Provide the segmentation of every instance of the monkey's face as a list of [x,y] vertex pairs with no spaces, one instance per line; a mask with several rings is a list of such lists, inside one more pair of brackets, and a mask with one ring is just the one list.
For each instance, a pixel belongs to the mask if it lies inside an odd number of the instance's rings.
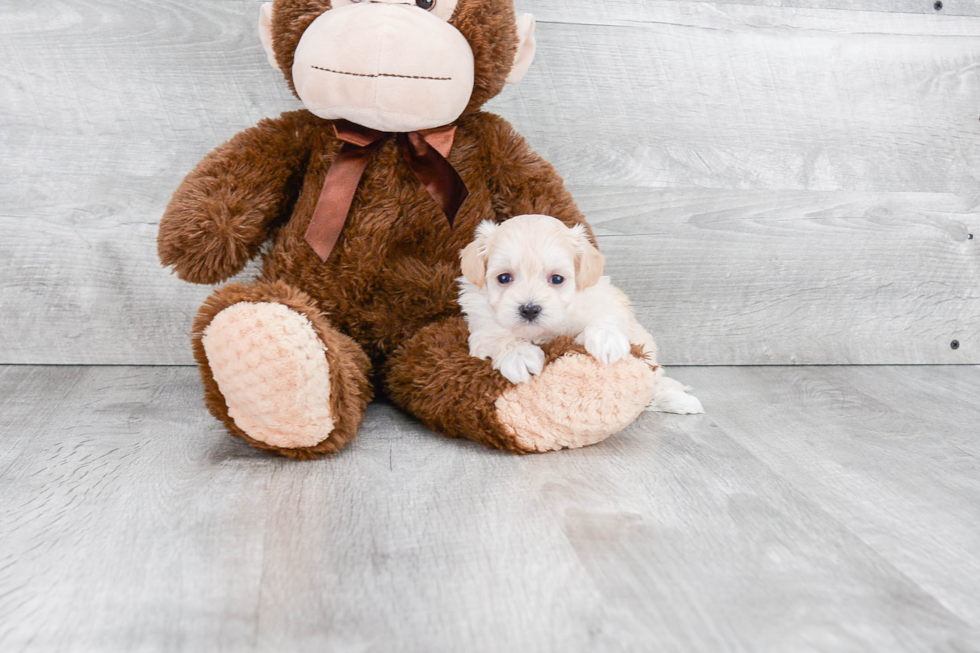
[[[323,119],[343,119],[381,131],[406,132],[442,126],[455,121],[471,105],[478,72],[482,69],[471,43],[454,22],[458,2],[474,4],[472,0],[334,0],[314,15],[308,11],[295,17],[286,32],[300,35],[289,58],[290,49],[274,43],[275,25],[299,4],[281,0],[263,6],[260,30],[272,63],[288,66],[287,77],[307,109]],[[514,25],[512,8],[507,56],[516,57],[504,69],[527,69],[519,59],[521,48],[516,46],[521,37]],[[525,19],[524,57],[533,56],[533,19],[528,27]]]
[[303,34],[295,54],[292,75],[297,94],[310,112],[327,119],[343,118],[374,129],[401,132],[442,126],[458,118],[468,104],[474,85],[474,60],[471,48],[461,33],[448,23],[456,4],[455,0],[419,0],[410,4],[405,0],[360,1],[334,0],[334,8],[318,17]]

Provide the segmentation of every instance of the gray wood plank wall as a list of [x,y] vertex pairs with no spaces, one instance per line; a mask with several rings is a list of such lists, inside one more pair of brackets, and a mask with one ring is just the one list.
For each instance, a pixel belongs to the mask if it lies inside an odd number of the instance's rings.
[[[600,235],[613,278],[630,293],[670,364],[867,363],[980,363],[980,2],[950,0],[937,12],[931,0],[762,0],[755,2],[525,0],[518,8],[539,15],[539,58],[524,84],[510,88],[489,107],[509,119],[563,173]],[[0,363],[190,364],[187,334],[193,314],[210,289],[188,286],[159,268],[154,248],[158,219],[179,180],[207,151],[258,120],[298,106],[261,52],[255,30],[257,0],[81,0],[35,3],[0,1],[0,277]]]

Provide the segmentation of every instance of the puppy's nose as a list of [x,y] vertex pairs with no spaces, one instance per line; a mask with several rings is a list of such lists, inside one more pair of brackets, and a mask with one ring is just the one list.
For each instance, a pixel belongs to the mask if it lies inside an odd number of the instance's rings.
[[522,318],[528,322],[534,322],[542,312],[542,307],[536,304],[527,304],[520,306],[519,311]]

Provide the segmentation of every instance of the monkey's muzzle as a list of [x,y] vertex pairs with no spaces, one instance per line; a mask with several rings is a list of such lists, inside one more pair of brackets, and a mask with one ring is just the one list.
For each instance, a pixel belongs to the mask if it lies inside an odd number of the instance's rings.
[[307,109],[323,119],[343,119],[378,131],[407,132],[439,127],[457,120],[468,104],[474,87],[474,55],[464,36],[450,23],[416,6],[404,4],[362,3],[341,7],[325,12],[306,29],[296,50],[292,74],[297,92]]

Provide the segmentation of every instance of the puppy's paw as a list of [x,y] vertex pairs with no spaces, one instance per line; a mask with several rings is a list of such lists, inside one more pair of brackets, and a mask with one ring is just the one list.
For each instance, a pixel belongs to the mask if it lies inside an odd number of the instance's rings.
[[689,394],[680,388],[672,388],[656,398],[646,409],[647,412],[659,412],[684,415],[692,415],[706,413],[698,397]]
[[588,327],[582,335],[582,343],[590,354],[600,362],[608,365],[627,358],[631,352],[631,343],[625,332],[615,327]]
[[493,368],[499,370],[504,377],[514,384],[526,383],[531,380],[531,375],[537,375],[541,373],[544,367],[545,357],[543,350],[538,346],[524,342],[516,345],[509,349],[502,357],[493,360]]

